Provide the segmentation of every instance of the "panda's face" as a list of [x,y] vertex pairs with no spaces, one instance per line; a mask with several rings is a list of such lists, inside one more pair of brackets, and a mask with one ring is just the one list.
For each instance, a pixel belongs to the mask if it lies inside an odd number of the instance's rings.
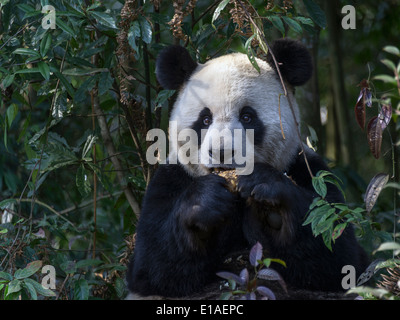
[[[188,155],[192,158],[188,162],[182,159],[188,156],[187,148],[180,149],[183,145],[187,146],[187,141],[171,141],[172,147],[177,154],[180,162],[185,164],[194,175],[201,175],[209,173],[214,167],[235,167],[238,162],[235,158],[240,151],[244,156],[246,152],[254,152],[254,162],[268,163],[280,170],[285,170],[300,145],[296,133],[296,122],[290,108],[275,70],[267,62],[256,60],[260,68],[260,73],[252,66],[245,54],[231,54],[211,60],[205,64],[197,66],[191,76],[182,88],[174,107],[170,120],[176,123],[178,133],[186,129],[193,129],[197,134],[198,139],[191,139],[189,143],[193,144],[192,152],[198,147],[199,152]],[[290,93],[287,97],[292,100],[296,118],[298,118],[298,109],[293,97]],[[246,139],[246,132],[250,129],[255,131],[252,139]],[[242,133],[234,136],[234,131]]]

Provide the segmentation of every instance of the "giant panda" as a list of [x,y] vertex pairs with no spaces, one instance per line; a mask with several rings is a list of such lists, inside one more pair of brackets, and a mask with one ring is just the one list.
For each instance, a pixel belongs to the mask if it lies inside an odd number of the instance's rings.
[[[341,272],[343,265],[353,265],[359,275],[367,265],[366,254],[357,242],[351,226],[336,240],[331,251],[325,246],[321,237],[314,237],[309,225],[302,226],[312,200],[317,196],[301,150],[305,152],[313,174],[328,169],[321,157],[305,146],[301,149],[301,142],[296,133],[299,121],[299,112],[294,95],[294,89],[308,81],[312,74],[312,61],[307,49],[298,41],[286,39],[275,40],[271,47],[288,90],[287,99],[283,94],[281,82],[271,56],[264,61],[257,58],[258,72],[245,54],[233,53],[212,59],[204,64],[196,63],[185,48],[178,46],[169,46],[161,52],[156,62],[156,77],[164,89],[178,90],[178,95],[169,120],[176,123],[176,131],[190,129],[198,134],[198,139],[192,139],[191,143],[208,154],[211,160],[217,153],[220,163],[188,161],[186,148],[182,153],[180,149],[186,141],[175,140],[171,142],[170,160],[174,154],[177,160],[160,165],[149,185],[144,198],[140,218],[138,223],[134,253],[127,270],[127,284],[132,297],[160,296],[165,297],[183,297],[202,290],[209,281],[214,281],[216,272],[224,270],[221,264],[227,254],[239,248],[249,248],[258,241],[262,244],[265,256],[285,260],[287,267],[278,270],[289,286],[311,290],[334,291],[342,290],[341,281],[344,276]],[[252,172],[238,176],[237,192],[228,191],[226,179],[213,173],[217,168],[222,170],[234,168],[235,149],[225,153],[226,145],[222,143],[211,151],[209,140],[212,129],[230,129],[253,130],[254,136],[251,147],[254,152]],[[342,193],[333,185],[329,184],[327,198],[328,202],[343,202]],[[199,156],[188,155],[190,161]]]

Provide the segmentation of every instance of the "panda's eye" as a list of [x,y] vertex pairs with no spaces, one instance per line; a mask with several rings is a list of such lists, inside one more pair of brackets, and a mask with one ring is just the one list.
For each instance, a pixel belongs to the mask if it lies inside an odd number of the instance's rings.
[[250,123],[252,120],[251,115],[250,115],[246,113],[244,114],[242,114],[241,117],[241,121],[244,123]]
[[205,126],[209,126],[211,123],[211,117],[209,116],[204,116],[203,119],[203,123]]

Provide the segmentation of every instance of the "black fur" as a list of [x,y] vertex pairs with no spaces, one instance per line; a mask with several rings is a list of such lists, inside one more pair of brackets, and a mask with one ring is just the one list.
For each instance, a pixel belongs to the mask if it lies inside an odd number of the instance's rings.
[[[311,78],[313,69],[311,56],[305,46],[300,42],[290,39],[280,39],[273,42],[271,49],[279,65],[279,69],[284,79],[293,86],[300,86],[306,83]],[[276,66],[270,53],[267,58],[268,63],[276,70]]]
[[196,68],[197,64],[191,57],[188,51],[184,47],[173,45],[166,48],[160,53],[157,59],[156,66],[156,75],[159,82],[163,88],[171,90],[176,90],[180,88],[185,81],[187,81]]
[[[333,245],[333,253],[327,249],[320,236],[316,238],[312,235],[310,226],[302,226],[305,215],[312,200],[316,196],[302,156],[298,156],[287,171],[295,183],[282,173],[266,164],[256,163],[253,174],[239,177],[239,197],[227,191],[224,185],[224,179],[212,174],[196,178],[191,178],[180,165],[164,165],[159,168],[148,188],[144,201],[140,219],[137,229],[136,245],[133,258],[129,266],[127,277],[129,290],[144,295],[160,295],[170,297],[184,296],[202,289],[207,282],[215,280],[215,272],[223,270],[222,257],[234,248],[248,247],[257,241],[261,242],[268,257],[284,259],[288,268],[278,268],[287,283],[294,287],[328,291],[341,289],[342,267],[348,264],[353,265],[359,275],[367,265],[365,254],[357,242],[350,226]],[[321,159],[315,154],[308,152],[308,159],[314,173],[327,168]],[[283,227],[279,230],[270,227],[268,217],[276,209],[283,218]],[[328,188],[328,199],[332,202],[343,202],[342,194],[333,185]],[[264,200],[271,204],[271,210],[265,209]]]
[[215,272],[224,255],[241,242],[241,208],[239,198],[228,191],[225,186],[226,181],[222,178],[213,174],[196,178],[190,177],[182,167],[178,165],[161,165],[149,185],[146,193],[138,226],[134,253],[127,276],[129,290],[144,295],[160,295],[170,297],[184,296],[200,289],[209,281],[216,280]]

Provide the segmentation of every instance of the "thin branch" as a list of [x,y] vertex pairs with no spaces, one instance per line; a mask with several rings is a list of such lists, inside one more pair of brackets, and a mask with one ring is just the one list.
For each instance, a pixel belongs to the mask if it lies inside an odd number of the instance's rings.
[[111,159],[112,164],[116,170],[116,175],[119,182],[129,203],[137,217],[139,217],[140,211],[140,207],[127,183],[124,175],[122,171],[123,169],[119,160],[120,158],[113,156],[117,154],[107,123],[107,121],[100,107],[99,100],[98,96],[95,94],[93,104],[94,108],[94,112],[99,115],[97,118],[100,129],[101,135],[105,146]]

